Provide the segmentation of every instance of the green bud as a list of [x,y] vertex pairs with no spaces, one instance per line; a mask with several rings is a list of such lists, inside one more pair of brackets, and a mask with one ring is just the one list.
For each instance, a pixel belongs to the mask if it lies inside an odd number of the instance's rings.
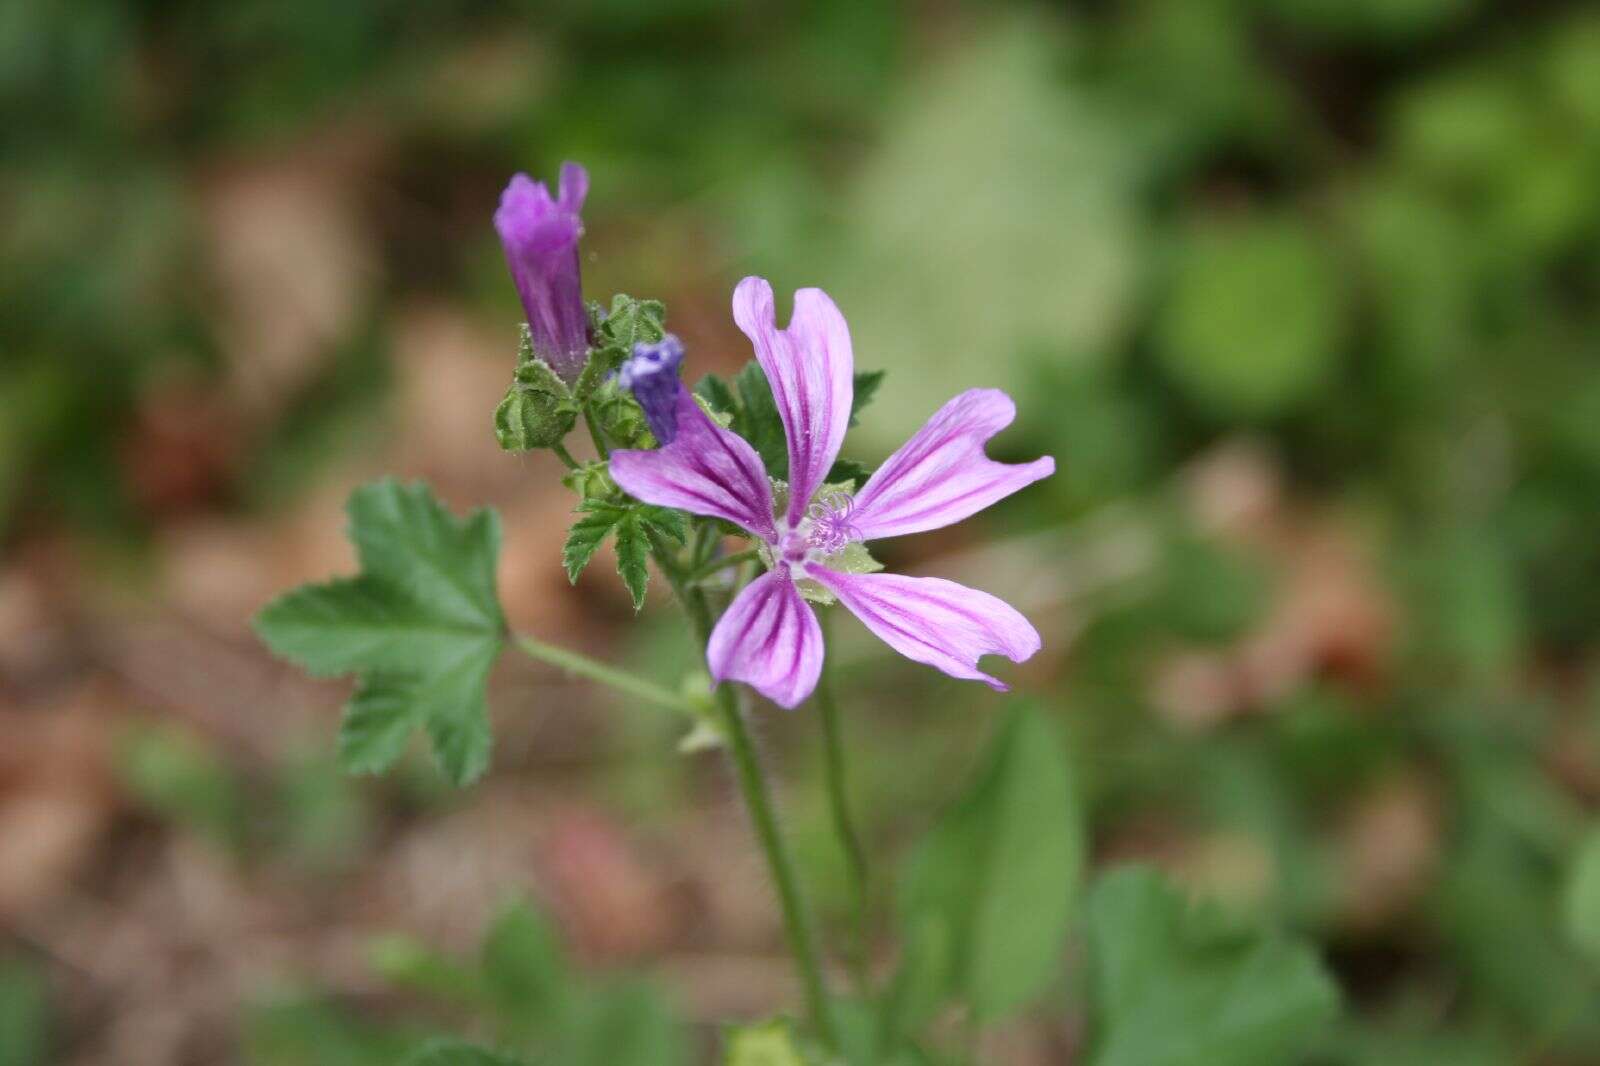
[[620,387],[613,381],[606,381],[594,393],[590,401],[594,412],[606,436],[622,448],[647,448],[655,446],[655,442],[641,408],[630,392]]
[[500,445],[506,451],[522,451],[550,447],[562,441],[575,425],[578,411],[566,386],[547,363],[535,356],[518,363],[513,382],[495,412],[495,432]]
[[563,484],[574,491],[583,501],[594,500],[610,501],[615,499],[621,494],[609,475],[608,464],[603,461],[591,461],[565,473],[562,478]]

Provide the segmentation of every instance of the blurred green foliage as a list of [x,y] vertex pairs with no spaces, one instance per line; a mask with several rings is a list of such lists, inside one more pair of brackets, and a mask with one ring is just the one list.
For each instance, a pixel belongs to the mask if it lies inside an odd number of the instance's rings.
[[[237,456],[197,505],[216,509],[285,499],[382,400],[392,311],[414,297],[446,296],[511,324],[516,313],[487,218],[506,173],[579,157],[593,172],[591,292],[623,289],[720,308],[740,271],[829,288],[849,316],[860,364],[891,371],[854,449],[890,446],[952,392],[980,383],[1016,390],[1023,422],[996,452],[1054,453],[1061,471],[990,522],[1051,537],[1045,560],[1076,559],[1081,524],[1126,505],[1155,533],[1149,572],[1069,605],[1084,625],[1047,703],[1070,732],[1090,840],[1116,843],[1152,824],[1189,842],[1227,841],[1249,884],[1201,888],[1316,940],[1351,1008],[1308,1056],[1332,1064],[1595,1062],[1600,965],[1595,959],[1595,649],[1600,619],[1600,15],[1574,0],[1519,5],[1477,0],[1151,0],[990,5],[851,2],[748,6],[715,0],[404,4],[14,0],[0,7],[0,537],[15,539],[60,520],[109,538],[140,534],[164,515],[138,488],[141,413],[174,379],[219,388],[230,373],[204,189],[217,170],[349,138],[375,158],[356,197],[383,266],[318,375],[266,424],[238,425]],[[1191,458],[1242,432],[1280,455],[1293,497],[1348,514],[1377,544],[1376,573],[1400,620],[1379,675],[1352,681],[1326,663],[1212,728],[1176,725],[1156,708],[1147,677],[1169,649],[1224,649],[1262,626],[1282,585],[1272,563],[1174,514],[1173,482]],[[970,696],[897,674],[862,679],[862,757],[878,835],[899,840],[911,811],[940,805],[979,745]],[[1419,889],[1374,926],[1351,926],[1339,907],[1348,858],[1332,825],[1396,776],[1413,781],[1436,807]],[[129,748],[124,772],[147,806],[233,848],[241,838],[238,786],[186,741],[148,737]],[[310,999],[259,1013],[248,1043],[260,1063],[388,1062],[410,1045]],[[282,790],[312,853],[333,852],[352,823],[322,822],[324,772]],[[922,784],[894,772],[913,755],[931,768]],[[1180,978],[1162,1000],[1199,1010]]]
[[906,954],[895,992],[900,1023],[915,1031],[918,1021],[952,995],[968,1004],[975,1018],[991,1023],[1034,1001],[1059,970],[1060,947],[1075,911],[1084,858],[1083,834],[1072,776],[1051,723],[1034,709],[1018,706],[1002,723],[978,778],[921,844],[902,880],[901,917]]
[[51,1045],[51,1019],[45,979],[35,966],[20,959],[0,957],[0,1066],[44,1066],[49,1060]]
[[1184,900],[1152,872],[1132,866],[1104,876],[1091,901],[1090,942],[1100,1033],[1098,1051],[1092,1060],[1098,1066],[1260,1066],[1296,1060],[1337,1012],[1338,993],[1308,947],[1218,924],[1212,915],[1188,910]]
[[310,1066],[405,1062],[425,1066],[473,1066],[527,1061],[578,1066],[681,1066],[688,1062],[688,1033],[669,1002],[651,983],[635,977],[587,975],[574,971],[558,938],[540,912],[521,902],[506,905],[485,933],[476,959],[457,959],[401,933],[380,938],[369,947],[369,962],[376,974],[398,993],[409,993],[423,1004],[415,1013],[460,1016],[503,1051],[502,1055],[438,1035],[455,1026],[411,1021],[385,1026],[363,1024],[333,1003],[290,995],[263,1002],[249,1021],[247,1047],[250,1066]]

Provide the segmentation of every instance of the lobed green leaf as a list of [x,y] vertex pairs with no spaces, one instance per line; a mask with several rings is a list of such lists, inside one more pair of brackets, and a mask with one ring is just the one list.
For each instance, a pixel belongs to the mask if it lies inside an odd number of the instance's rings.
[[378,772],[393,764],[419,726],[428,732],[446,775],[459,786],[477,778],[487,766],[491,742],[485,694],[488,676],[503,643],[504,624],[494,582],[501,528],[493,511],[480,510],[459,521],[420,483],[407,485],[388,479],[355,490],[348,504],[349,532],[361,562],[361,574],[291,591],[265,607],[255,619],[256,631],[272,650],[318,676],[359,674],[361,684],[346,710],[340,737],[341,762],[350,772]]
[[568,536],[563,548],[563,564],[570,582],[575,583],[607,536],[626,512],[625,506],[605,501],[587,500],[579,505],[580,518],[569,528]]
[[635,611],[642,608],[648,584],[648,570],[647,563],[650,546],[645,524],[636,511],[631,511],[616,525],[617,570],[631,596]]
[[563,553],[563,561],[570,581],[575,582],[608,535],[614,535],[618,570],[636,610],[642,608],[648,583],[648,561],[653,537],[663,538],[682,544],[687,537],[688,529],[684,516],[676,511],[631,501],[624,503],[601,500],[585,500],[579,507],[580,518],[570,527]]

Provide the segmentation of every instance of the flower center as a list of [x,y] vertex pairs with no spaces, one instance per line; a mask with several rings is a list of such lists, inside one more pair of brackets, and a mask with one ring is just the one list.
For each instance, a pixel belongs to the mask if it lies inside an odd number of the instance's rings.
[[864,539],[850,520],[854,504],[852,496],[845,491],[833,491],[813,501],[806,512],[809,525],[808,544],[821,555],[831,555],[840,551],[849,543]]
[[780,517],[777,543],[761,547],[761,554],[771,569],[789,571],[799,568],[807,562],[819,562],[841,551],[851,543],[862,540],[860,532],[850,521],[853,499],[848,492],[836,491],[814,499],[803,518],[795,527],[787,527]]

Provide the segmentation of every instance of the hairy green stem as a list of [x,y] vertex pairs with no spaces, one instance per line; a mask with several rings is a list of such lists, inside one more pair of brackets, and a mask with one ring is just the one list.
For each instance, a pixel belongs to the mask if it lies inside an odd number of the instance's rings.
[[687,583],[694,583],[702,580],[727,568],[739,566],[746,562],[759,559],[759,549],[751,548],[710,560],[684,575],[683,580]]
[[579,464],[561,442],[557,442],[551,445],[551,449],[556,456],[560,459],[569,470],[574,470],[579,468]]
[[[839,1048],[837,1033],[809,923],[792,862],[776,822],[766,779],[739,706],[738,694],[731,683],[720,684],[715,690],[716,703],[743,797],[779,895],[787,937],[804,990],[812,1023],[820,1040],[832,1052]],[[703,590],[691,587],[681,591],[700,643],[708,641],[713,622]]]
[[648,680],[567,649],[545,643],[528,636],[515,635],[512,640],[521,651],[535,659],[557,667],[567,673],[606,685],[618,691],[656,705],[688,714],[695,714],[695,708],[686,697]]
[[[848,866],[854,905],[854,926],[849,960],[858,992],[865,997],[868,993],[869,921],[868,869],[866,856],[849,806],[845,755],[837,705],[829,669],[825,660],[815,695],[823,737],[825,773],[830,811],[834,829]],[[828,612],[819,612],[826,642]]]
[[586,426],[596,449],[599,458],[606,461],[609,457],[609,450],[603,433],[591,406],[586,403],[583,408],[583,415]]

